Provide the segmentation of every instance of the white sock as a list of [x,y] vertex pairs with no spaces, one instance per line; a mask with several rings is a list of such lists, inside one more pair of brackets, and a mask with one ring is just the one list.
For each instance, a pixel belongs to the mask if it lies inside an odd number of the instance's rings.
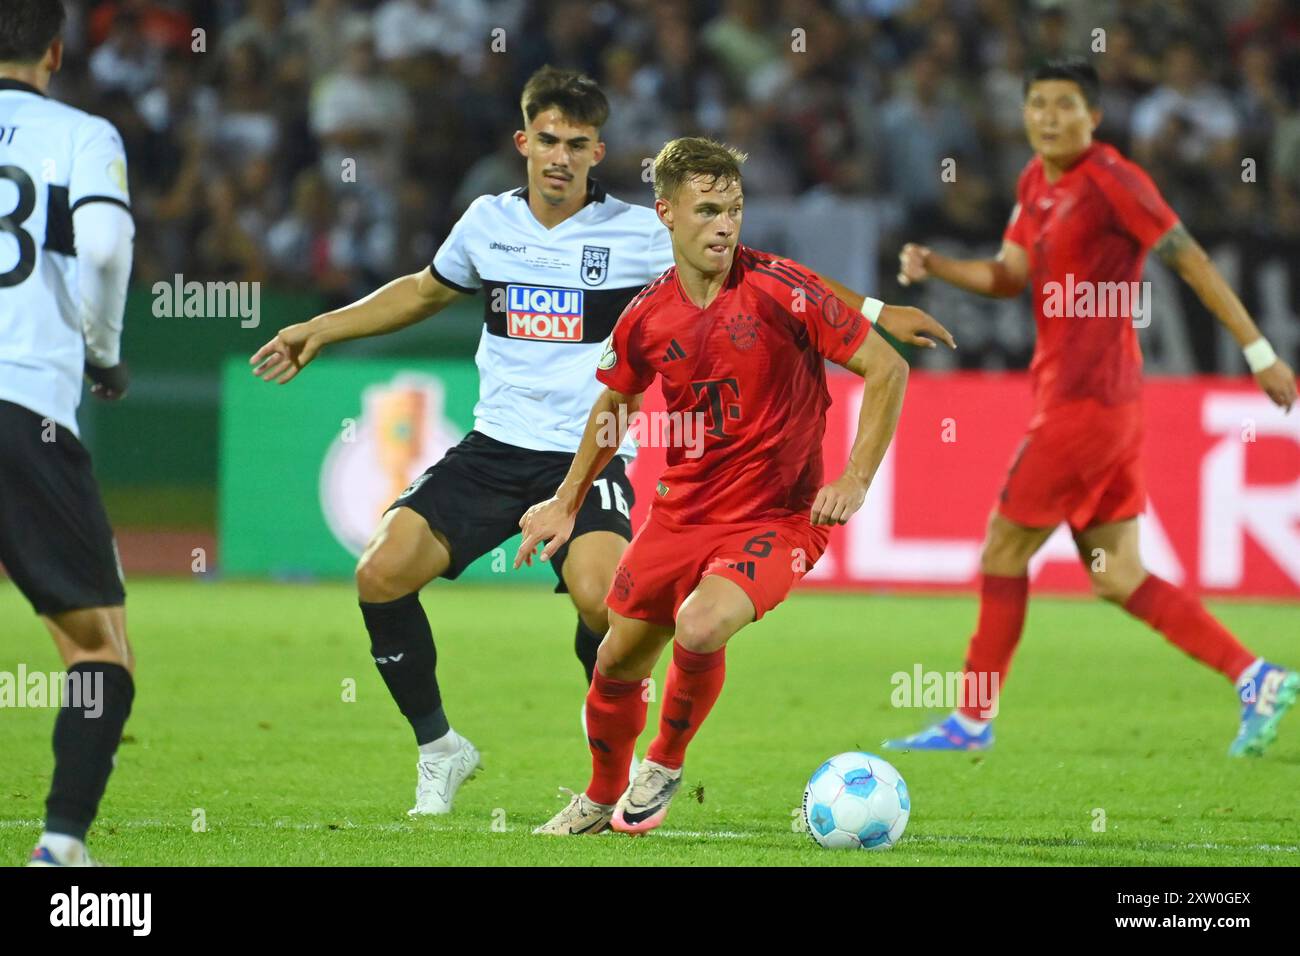
[[424,744],[419,745],[420,756],[444,756],[455,752],[461,746],[461,738],[453,729],[449,729],[442,737]]
[[1236,689],[1239,693],[1244,690],[1248,683],[1255,680],[1261,667],[1265,663],[1263,658],[1258,658],[1238,676],[1235,682]]
[[981,734],[988,725],[989,721],[981,720],[967,717],[959,712],[954,711],[952,716],[959,726],[967,733],[973,736]]
[[78,860],[86,856],[86,849],[83,841],[66,834],[51,833],[45,830],[38,841],[38,845],[47,848],[60,862],[69,862]]

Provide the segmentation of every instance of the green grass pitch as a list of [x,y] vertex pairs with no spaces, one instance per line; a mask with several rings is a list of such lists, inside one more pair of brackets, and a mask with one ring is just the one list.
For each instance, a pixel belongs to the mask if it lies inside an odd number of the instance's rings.
[[[997,725],[998,744],[984,755],[906,754],[889,756],[908,781],[914,809],[901,845],[885,853],[823,852],[792,826],[807,776],[824,758],[849,749],[877,750],[882,738],[918,728],[932,713],[890,706],[892,673],[958,667],[976,610],[972,598],[800,594],[732,642],[723,696],[689,752],[684,786],[663,829],[650,837],[539,838],[529,831],[563,805],[556,787],[584,787],[590,763],[579,729],[582,675],[572,650],[574,615],[566,599],[540,591],[437,584],[422,594],[438,640],[444,701],[454,725],[481,747],[486,769],[462,789],[453,816],[408,821],[414,786],[414,741],[373,668],[352,590],[343,584],[136,581],[130,590],[129,623],[138,659],[136,704],[90,847],[105,863],[121,865],[584,865],[1299,865],[1300,857],[1300,713],[1287,717],[1275,746],[1263,760],[1229,760],[1225,750],[1236,729],[1237,707],[1227,684],[1115,609],[1091,601],[1035,600]],[[0,718],[0,864],[22,863],[38,834],[50,768],[51,710],[5,709]],[[1300,664],[1300,606],[1217,603],[1214,609],[1250,646],[1285,663]],[[12,585],[0,583],[0,670],[59,668],[52,644]],[[355,681],[355,703],[343,700],[348,680]],[[658,715],[653,705],[642,753]]]

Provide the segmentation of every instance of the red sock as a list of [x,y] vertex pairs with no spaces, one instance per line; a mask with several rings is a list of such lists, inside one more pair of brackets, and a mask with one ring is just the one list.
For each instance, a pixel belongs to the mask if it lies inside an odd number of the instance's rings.
[[593,774],[585,793],[594,802],[607,805],[615,803],[627,788],[629,767],[637,739],[646,724],[647,702],[643,698],[641,681],[621,681],[606,677],[596,668],[586,700],[586,715],[589,745],[593,763]]
[[1249,651],[1207,611],[1194,596],[1150,573],[1124,604],[1124,609],[1153,628],[1186,653],[1223,674],[1233,683],[1254,661],[1257,657]]
[[705,654],[690,651],[674,642],[673,657],[668,670],[658,733],[647,753],[647,758],[672,770],[682,767],[686,748],[719,697],[725,679],[725,648]]
[[980,588],[980,607],[976,631],[970,640],[965,665],[966,676],[958,709],[963,716],[977,720],[989,720],[996,712],[996,701],[1023,629],[1028,592],[1028,576],[1007,576],[982,574]]

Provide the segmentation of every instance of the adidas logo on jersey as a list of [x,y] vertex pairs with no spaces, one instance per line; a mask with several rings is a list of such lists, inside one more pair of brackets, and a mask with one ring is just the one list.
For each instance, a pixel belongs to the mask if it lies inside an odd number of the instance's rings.
[[516,285],[507,285],[507,333],[508,337],[550,341],[581,342],[583,337],[583,290],[578,290]]
[[666,364],[686,357],[685,351],[676,339],[672,339],[663,359],[663,363]]
[[755,561],[744,561],[725,564],[727,568],[736,570],[748,577],[750,580],[754,580],[756,571]]

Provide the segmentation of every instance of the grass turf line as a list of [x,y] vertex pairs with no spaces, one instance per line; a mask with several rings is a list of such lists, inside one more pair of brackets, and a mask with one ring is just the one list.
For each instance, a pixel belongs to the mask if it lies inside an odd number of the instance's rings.
[[[583,678],[571,648],[575,613],[565,599],[538,590],[437,584],[421,595],[439,644],[440,676],[449,718],[484,751],[485,771],[463,788],[451,818],[408,820],[414,785],[414,741],[374,669],[351,587],[230,582],[132,581],[128,619],[138,660],[136,704],[90,846],[109,865],[213,865],[662,864],[719,865],[1300,865],[1300,716],[1288,716],[1274,749],[1262,761],[1226,758],[1238,713],[1228,684],[1119,611],[1094,601],[1031,599],[1027,628],[996,726],[998,744],[986,754],[886,754],[907,778],[914,808],[904,842],[887,853],[823,852],[792,826],[805,779],[822,759],[846,749],[878,750],[881,739],[920,727],[933,712],[890,706],[892,673],[958,668],[976,610],[972,598],[800,594],[732,642],[723,696],[690,751],[685,783],[663,832],[647,839],[533,837],[529,831],[563,805],[556,787],[584,787],[590,766],[578,723]],[[21,863],[37,835],[50,768],[50,709],[0,709],[0,863]],[[1222,602],[1214,608],[1247,645],[1282,663],[1300,665],[1300,607]],[[11,584],[0,584],[1,671],[59,668],[50,640]],[[342,700],[348,679],[355,681],[356,702]],[[1093,830],[1097,809],[1105,812],[1105,832]],[[640,752],[653,732],[656,704]],[[199,809],[207,831],[194,832]]]

